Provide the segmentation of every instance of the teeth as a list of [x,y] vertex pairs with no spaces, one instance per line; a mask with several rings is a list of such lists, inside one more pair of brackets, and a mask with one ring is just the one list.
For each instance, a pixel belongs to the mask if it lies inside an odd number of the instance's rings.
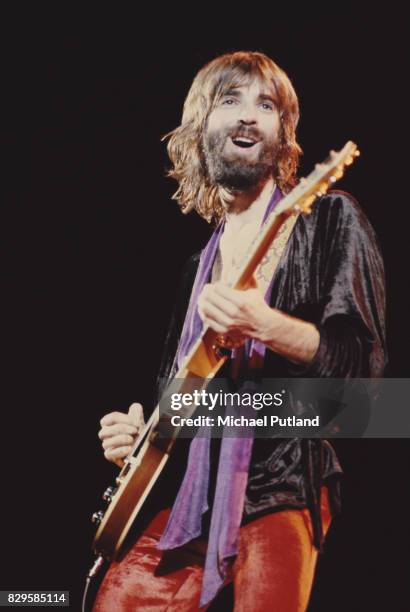
[[233,140],[236,140],[242,142],[251,143],[252,145],[255,141],[251,139],[244,137],[238,137]]

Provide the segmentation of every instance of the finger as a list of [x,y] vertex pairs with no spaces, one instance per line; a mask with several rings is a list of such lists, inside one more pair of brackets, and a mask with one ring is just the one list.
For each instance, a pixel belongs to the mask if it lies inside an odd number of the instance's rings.
[[237,306],[241,306],[243,302],[244,290],[233,289],[221,283],[216,283],[214,286],[215,291],[219,296],[223,297],[231,302]]
[[115,462],[118,460],[124,459],[131,452],[132,448],[131,446],[122,446],[124,447],[114,448],[116,449],[110,448],[105,450],[104,455],[107,460]]
[[133,424],[131,420],[129,415],[122,412],[113,412],[106,415],[101,419],[100,423],[101,427],[106,426],[114,425],[120,423]]
[[112,448],[118,448],[132,445],[135,439],[131,436],[126,434],[122,434],[118,435],[108,438],[104,439],[102,445],[105,450]]
[[262,294],[257,287],[253,287],[253,286],[243,290],[232,289],[223,285],[219,285],[218,288],[215,284],[216,293],[221,296],[225,297],[231,301],[242,314],[246,312],[250,306],[257,304],[261,302],[265,303]]
[[124,424],[125,423],[121,423],[113,425],[102,427],[98,433],[98,437],[102,440],[107,438],[112,437],[118,434],[127,434],[132,436],[136,436],[139,432],[140,428],[134,425]]
[[227,329],[234,324],[233,323],[232,319],[218,308],[210,303],[208,303],[203,306],[202,311],[205,319],[207,320],[208,324],[211,322],[222,326]]
[[210,328],[214,331],[221,334],[224,334],[228,332],[228,328],[225,326],[221,325],[210,319],[205,318],[204,321],[205,325]]
[[207,303],[210,303],[217,308],[223,313],[228,315],[230,318],[237,316],[238,312],[238,307],[236,303],[233,303],[231,299],[227,299],[226,297],[215,291],[208,293],[206,300],[204,300],[204,308]]
[[143,408],[141,404],[136,402],[135,402],[130,405],[128,412],[128,416],[131,418],[131,422],[137,427],[140,428],[145,423],[144,418]]

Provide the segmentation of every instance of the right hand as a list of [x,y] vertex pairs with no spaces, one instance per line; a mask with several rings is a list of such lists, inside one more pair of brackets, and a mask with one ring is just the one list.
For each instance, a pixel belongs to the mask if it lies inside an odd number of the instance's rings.
[[113,462],[121,468],[124,464],[124,459],[130,452],[134,443],[136,438],[145,424],[142,405],[138,403],[132,403],[129,409],[128,414],[120,412],[113,412],[106,415],[100,421],[101,428],[98,433],[98,436],[102,442],[105,458],[110,461]]

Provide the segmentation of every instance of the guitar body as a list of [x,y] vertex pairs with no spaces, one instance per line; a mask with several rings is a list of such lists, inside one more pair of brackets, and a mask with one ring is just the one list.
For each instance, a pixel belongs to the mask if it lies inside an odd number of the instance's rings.
[[[117,490],[109,495],[109,505],[101,521],[94,540],[94,551],[106,558],[116,558],[130,529],[167,462],[179,431],[175,426],[171,432],[167,421],[167,437],[160,437],[160,413],[158,405],[138,439],[131,454],[126,458],[124,466],[116,480]],[[172,386],[172,392],[185,393],[204,389],[226,360],[228,356],[219,354],[219,347],[215,344],[216,334],[208,329],[196,343],[191,353],[191,359],[187,361],[184,369],[179,371]],[[188,417],[193,410],[188,410],[183,415]]]
[[169,457],[169,453],[156,447],[153,443],[147,442],[136,457],[126,462],[127,472],[116,483],[121,485],[121,492],[114,494],[107,513],[97,532],[94,547],[97,553],[109,558],[115,558],[120,550],[123,543],[132,525]]

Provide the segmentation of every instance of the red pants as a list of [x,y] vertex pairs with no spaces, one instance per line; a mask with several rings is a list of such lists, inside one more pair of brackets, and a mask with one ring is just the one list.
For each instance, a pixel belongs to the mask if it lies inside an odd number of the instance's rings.
[[[234,612],[301,612],[307,609],[318,554],[312,543],[312,528],[308,509],[279,511],[255,520],[241,527],[237,556],[232,563],[228,582],[233,580],[234,596]],[[169,509],[159,513],[120,562],[112,563],[101,585],[93,608],[94,612],[191,612],[198,611],[206,545],[206,541],[196,540],[176,550],[163,553],[155,548],[168,519]],[[323,486],[321,500],[323,530],[325,535],[331,523],[327,489]]]

